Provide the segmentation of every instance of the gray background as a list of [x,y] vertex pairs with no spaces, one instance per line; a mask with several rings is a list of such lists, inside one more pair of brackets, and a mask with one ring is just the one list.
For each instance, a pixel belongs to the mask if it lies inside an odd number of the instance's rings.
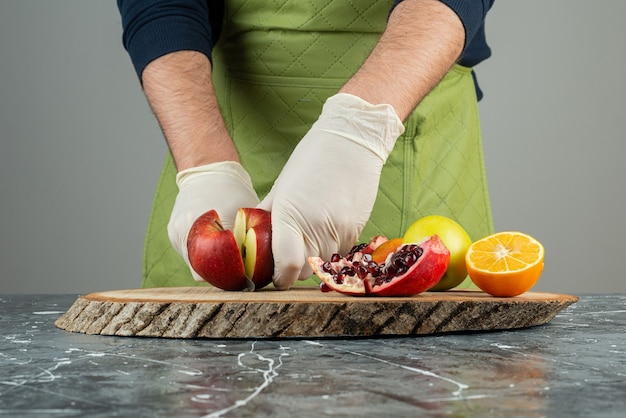
[[[0,0],[0,199],[0,293],[77,293],[139,287],[143,238],[154,188],[166,147],[121,44],[121,24],[114,1],[56,0]],[[546,268],[535,290],[567,293],[626,292],[624,276],[626,225],[624,218],[626,164],[622,163],[626,145],[624,130],[626,86],[624,46],[626,42],[626,1],[587,2],[526,0],[496,2],[486,24],[494,57],[477,67],[485,99],[480,103],[486,159],[496,230],[517,229],[538,237],[546,247]]]

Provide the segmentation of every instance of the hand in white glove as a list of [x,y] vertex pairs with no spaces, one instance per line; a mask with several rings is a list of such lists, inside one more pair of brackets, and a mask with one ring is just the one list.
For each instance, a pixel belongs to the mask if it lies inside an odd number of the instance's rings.
[[252,186],[250,177],[243,167],[238,163],[233,161],[224,161],[187,169],[177,173],[176,182],[179,190],[168,225],[168,235],[173,246],[182,257],[190,268],[192,275],[196,281],[204,281],[190,266],[187,248],[187,238],[193,222],[201,215],[211,209],[215,209],[219,216],[225,229],[232,229],[238,208],[254,207],[259,203],[259,199]]
[[296,147],[268,195],[259,206],[272,212],[272,246],[275,263],[274,285],[279,289],[289,289],[297,279],[304,280],[313,273],[306,262],[306,256],[320,256],[327,259],[334,253],[344,253],[353,246],[370,216],[376,197],[382,168],[397,139],[405,128],[391,105],[373,105],[353,95],[341,93],[327,99],[320,117]]

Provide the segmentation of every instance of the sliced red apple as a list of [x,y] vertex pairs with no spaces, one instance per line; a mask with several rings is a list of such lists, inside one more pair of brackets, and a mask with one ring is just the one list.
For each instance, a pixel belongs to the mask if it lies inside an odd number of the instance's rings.
[[198,275],[212,285],[225,290],[233,290],[254,289],[253,283],[245,276],[243,262],[240,252],[232,232],[223,228],[219,216],[215,210],[210,210],[199,217],[192,226],[189,233],[187,243],[188,255],[191,266]]
[[269,212],[255,208],[243,208],[238,211],[232,232],[223,228],[219,216],[215,210],[211,210],[200,216],[193,224],[188,237],[188,254],[191,266],[198,275],[212,285],[225,290],[251,290],[259,289],[271,283],[274,265],[271,249],[271,217]]

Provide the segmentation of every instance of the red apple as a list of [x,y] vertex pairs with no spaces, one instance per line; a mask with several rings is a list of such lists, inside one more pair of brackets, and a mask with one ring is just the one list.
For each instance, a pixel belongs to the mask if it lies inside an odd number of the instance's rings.
[[199,217],[194,223],[189,233],[187,244],[190,263],[193,269],[205,280],[212,285],[225,290],[253,290],[262,288],[271,282],[274,267],[271,249],[271,217],[269,212],[255,208],[243,208],[238,211],[236,218],[233,232],[223,228],[219,216],[215,210],[210,210]]

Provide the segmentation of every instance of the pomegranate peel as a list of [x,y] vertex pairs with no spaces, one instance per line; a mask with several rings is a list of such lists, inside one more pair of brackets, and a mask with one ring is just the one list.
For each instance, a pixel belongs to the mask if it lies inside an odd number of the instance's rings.
[[358,296],[411,296],[424,292],[436,284],[443,276],[448,266],[450,258],[450,253],[441,240],[436,234],[419,243],[410,243],[400,244],[395,251],[390,253],[382,264],[377,263],[372,259],[371,250],[376,247],[376,243],[361,244],[354,247],[343,257],[337,254],[333,255],[330,260],[324,260],[319,257],[309,257],[308,261],[315,274],[322,280],[321,291],[333,290],[344,294]]

